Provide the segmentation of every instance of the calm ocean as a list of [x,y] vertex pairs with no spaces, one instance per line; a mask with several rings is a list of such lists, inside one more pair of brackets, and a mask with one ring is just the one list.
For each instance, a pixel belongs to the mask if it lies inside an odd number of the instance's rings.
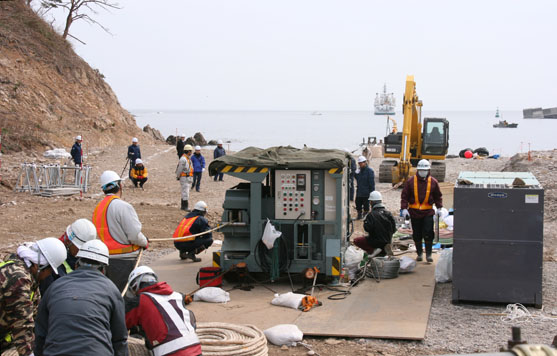
[[[372,136],[382,139],[386,132],[386,117],[373,115],[366,111],[336,111],[315,113],[299,111],[178,111],[132,110],[138,125],[142,127],[148,124],[160,130],[165,137],[179,133],[191,136],[197,132],[201,132],[207,140],[218,139],[231,142],[224,147],[235,151],[251,146],[263,148],[280,145],[290,145],[297,147],[308,146],[318,148],[347,148],[354,151],[365,137]],[[424,111],[422,117],[443,117],[450,121],[450,140],[449,153],[456,154],[462,149],[468,147],[472,148],[485,147],[493,154],[509,156],[519,152],[527,152],[529,143],[532,150],[544,150],[556,148],[557,119],[522,119],[522,111],[501,111],[501,118],[518,124],[518,128],[493,128],[492,125],[497,122],[493,111]],[[402,115],[398,113],[393,117],[397,122],[400,131],[402,128]]]

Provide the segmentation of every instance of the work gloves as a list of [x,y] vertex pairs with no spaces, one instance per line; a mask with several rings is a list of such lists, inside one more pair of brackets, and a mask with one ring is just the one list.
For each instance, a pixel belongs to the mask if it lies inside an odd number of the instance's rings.
[[437,209],[436,212],[436,214],[440,219],[442,215],[442,213],[441,209]]
[[407,209],[401,209],[400,212],[400,216],[404,218],[406,220],[410,219],[410,215]]

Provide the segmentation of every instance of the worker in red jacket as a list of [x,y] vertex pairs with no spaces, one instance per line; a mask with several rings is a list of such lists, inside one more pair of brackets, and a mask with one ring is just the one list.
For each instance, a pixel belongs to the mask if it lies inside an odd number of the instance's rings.
[[434,236],[433,223],[433,216],[436,214],[432,204],[436,204],[438,215],[442,206],[442,194],[437,180],[430,175],[431,166],[428,160],[423,159],[418,162],[416,175],[408,179],[405,183],[401,196],[401,214],[405,219],[410,217],[413,231],[413,239],[416,245],[417,261],[422,261],[422,239],[425,243],[426,257],[427,262],[433,262],[431,255]]
[[146,346],[154,356],[197,356],[202,354],[200,342],[195,331],[196,323],[194,314],[185,307],[183,294],[174,291],[166,282],[158,282],[158,277],[152,269],[146,266],[141,266],[134,269],[129,275],[129,289],[134,297],[125,297],[126,313],[126,325],[129,330],[138,326],[146,338]]

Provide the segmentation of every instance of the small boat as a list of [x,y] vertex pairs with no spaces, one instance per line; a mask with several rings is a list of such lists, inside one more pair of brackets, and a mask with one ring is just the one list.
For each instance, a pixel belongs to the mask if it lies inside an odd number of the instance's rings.
[[322,113],[317,111],[314,111],[310,114],[313,116],[318,116],[322,115]]
[[[493,124],[493,127],[496,128],[515,128],[519,125],[516,123],[510,123],[506,121],[508,120],[499,120],[497,124]],[[499,109],[497,108],[495,116],[495,118],[500,118],[500,116]]]

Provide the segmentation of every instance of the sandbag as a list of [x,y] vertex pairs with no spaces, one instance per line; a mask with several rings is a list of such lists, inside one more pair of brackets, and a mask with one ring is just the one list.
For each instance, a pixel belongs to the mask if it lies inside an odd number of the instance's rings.
[[453,248],[446,248],[441,253],[435,269],[435,278],[436,282],[440,283],[444,283],[452,281],[452,264]]
[[262,241],[269,250],[273,248],[275,240],[281,236],[282,232],[276,230],[274,226],[272,224],[268,218],[267,221],[262,238]]
[[403,256],[400,260],[400,268],[399,272],[402,273],[407,273],[412,272],[415,268],[417,264],[416,260],[408,256]]
[[220,288],[214,287],[205,287],[195,293],[193,297],[193,301],[202,301],[216,303],[225,303],[230,301],[229,293]]
[[290,307],[288,308],[298,309],[301,304],[302,300],[306,295],[302,294],[292,293],[294,292],[287,292],[289,293],[279,294],[275,294],[275,298],[271,301],[271,304],[279,306]]
[[284,345],[291,346],[295,346],[296,342],[299,342],[303,340],[303,333],[296,325],[292,324],[279,324],[263,331],[268,341],[275,345],[280,346]]

